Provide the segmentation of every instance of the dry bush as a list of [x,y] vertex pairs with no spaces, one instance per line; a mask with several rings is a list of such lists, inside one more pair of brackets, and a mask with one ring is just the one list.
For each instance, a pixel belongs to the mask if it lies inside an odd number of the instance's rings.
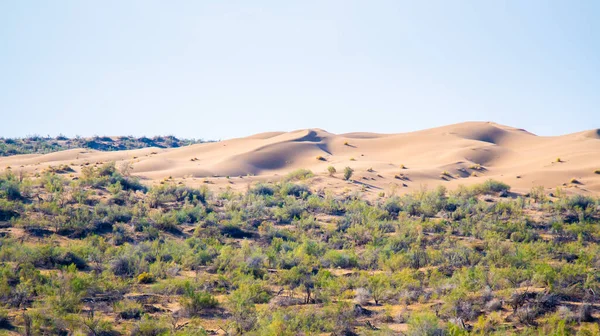
[[498,311],[502,309],[502,301],[498,299],[492,299],[491,301],[487,302],[485,306],[485,310],[489,312]]
[[371,297],[370,291],[364,288],[359,288],[357,289],[356,290],[355,301],[359,304],[364,306],[365,305],[370,301]]

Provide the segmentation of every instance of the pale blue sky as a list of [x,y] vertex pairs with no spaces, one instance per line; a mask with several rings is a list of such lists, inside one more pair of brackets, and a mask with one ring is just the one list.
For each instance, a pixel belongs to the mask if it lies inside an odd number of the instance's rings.
[[600,127],[600,1],[196,1],[44,1],[0,1],[0,136],[51,135],[172,135],[216,140],[262,132],[317,127],[336,133],[366,131],[390,133],[410,131],[469,120],[495,121],[545,135],[561,134]]

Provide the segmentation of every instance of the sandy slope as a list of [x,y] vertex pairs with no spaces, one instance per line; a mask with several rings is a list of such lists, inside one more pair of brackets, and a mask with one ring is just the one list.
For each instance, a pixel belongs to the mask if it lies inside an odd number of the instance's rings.
[[[600,168],[600,129],[554,137],[540,137],[523,130],[492,123],[469,122],[409,133],[395,134],[353,133],[337,135],[318,129],[263,133],[248,137],[173,149],[150,148],[118,152],[105,152],[77,149],[43,155],[26,155],[0,158],[0,170],[10,165],[13,170],[40,171],[51,165],[68,164],[78,171],[82,165],[112,161],[133,163],[133,174],[141,177],[151,183],[168,177],[185,180],[190,185],[209,182],[216,187],[230,186],[240,188],[257,179],[274,179],[300,167],[310,169],[318,175],[311,183],[315,187],[353,190],[358,188],[375,193],[392,190],[398,192],[442,185],[453,188],[461,184],[479,183],[491,178],[504,181],[520,192],[525,192],[538,185],[553,189],[558,186],[570,191],[600,194],[600,175],[593,172]],[[326,170],[331,164],[341,172],[346,165],[355,169],[354,184],[343,181],[339,172],[334,179],[327,176]],[[472,169],[478,165],[482,166],[481,170]],[[318,155],[325,160],[317,160]],[[570,183],[573,178],[578,183]]]

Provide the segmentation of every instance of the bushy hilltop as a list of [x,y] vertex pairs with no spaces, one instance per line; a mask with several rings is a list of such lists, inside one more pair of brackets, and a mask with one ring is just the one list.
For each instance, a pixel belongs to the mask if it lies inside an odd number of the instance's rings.
[[0,156],[8,156],[22,154],[44,154],[64,150],[78,148],[83,148],[107,151],[127,150],[144,148],[148,147],[169,148],[181,147],[193,144],[206,142],[204,140],[186,139],[179,139],[173,136],[156,136],[151,138],[145,137],[122,136],[116,137],[105,137],[96,136],[89,138],[75,137],[77,138],[68,138],[63,136],[51,137],[32,136],[24,138],[0,138]]
[[52,170],[33,178],[6,172],[0,178],[0,333],[32,335],[296,335],[300,334],[365,335],[540,335],[598,335],[598,296],[600,288],[600,214],[598,198],[566,195],[559,189],[548,195],[543,188],[533,188],[528,195],[511,194],[509,185],[494,181],[449,191],[442,187],[399,196],[381,194],[379,200],[368,202],[358,193],[345,196],[310,189],[311,171],[296,171],[279,182],[254,185],[244,192],[211,193],[207,188],[191,188],[168,179],[150,188],[110,164],[85,167],[80,177],[69,178]]

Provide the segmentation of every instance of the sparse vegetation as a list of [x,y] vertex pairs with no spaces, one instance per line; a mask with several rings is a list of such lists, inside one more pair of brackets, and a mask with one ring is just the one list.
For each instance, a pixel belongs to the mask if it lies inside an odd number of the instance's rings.
[[96,136],[89,138],[75,137],[77,138],[68,138],[62,135],[53,138],[34,135],[23,138],[0,138],[0,156],[8,156],[20,154],[30,154],[34,153],[41,154],[76,148],[86,148],[105,151],[113,151],[135,149],[151,147],[168,148],[172,148],[186,146],[191,144],[202,143],[206,141],[191,139],[179,139],[173,136],[157,136],[152,138],[142,137],[138,138],[129,136],[115,137],[105,137]]
[[[493,179],[470,187],[423,189],[400,196],[380,191],[377,199],[366,201],[355,194],[339,195],[313,190],[303,183],[313,174],[307,170],[295,171],[279,182],[254,184],[243,193],[186,187],[171,180],[148,188],[110,164],[86,167],[79,180],[71,180],[55,171],[22,178],[7,170],[0,178],[0,328],[29,335],[199,335],[219,333],[254,335],[337,334],[388,335],[388,327],[406,322],[406,335],[494,335],[581,334],[597,332],[600,250],[600,200],[590,196],[568,195],[557,189],[550,198],[542,187],[533,188],[527,196],[509,194],[510,186]],[[344,168],[344,179],[352,178],[352,167]]]

